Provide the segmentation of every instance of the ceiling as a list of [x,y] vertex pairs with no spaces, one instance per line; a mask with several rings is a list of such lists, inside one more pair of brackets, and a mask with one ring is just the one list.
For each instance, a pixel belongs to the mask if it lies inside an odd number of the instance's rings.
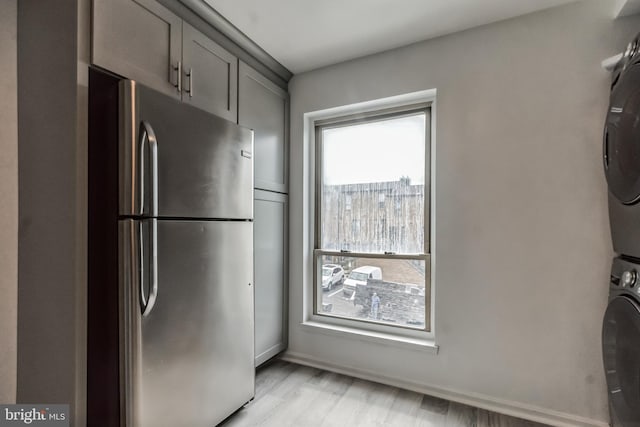
[[571,2],[575,0],[267,0],[204,0],[211,6],[278,61],[295,74],[351,59],[474,27]]

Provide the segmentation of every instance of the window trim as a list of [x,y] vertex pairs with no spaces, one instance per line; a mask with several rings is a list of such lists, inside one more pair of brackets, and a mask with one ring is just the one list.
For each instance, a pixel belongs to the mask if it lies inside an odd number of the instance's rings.
[[[303,290],[304,300],[303,325],[315,328],[320,328],[329,333],[340,330],[340,334],[352,334],[364,337],[370,336],[376,340],[387,339],[392,342],[405,341],[409,346],[420,342],[420,346],[437,347],[435,340],[436,325],[435,318],[436,305],[435,260],[435,165],[434,157],[436,137],[436,88],[391,97],[321,110],[304,114],[304,135],[308,151],[309,217],[310,222],[308,230],[310,234],[307,240],[309,251],[305,261],[310,263]],[[317,293],[314,283],[318,271],[316,251],[321,250],[316,247],[320,225],[318,219],[319,198],[320,190],[316,175],[321,170],[319,164],[320,156],[316,156],[318,125],[337,127],[349,125],[361,121],[369,121],[369,117],[399,116],[413,114],[421,107],[427,111],[426,136],[429,148],[425,152],[425,240],[424,259],[426,267],[429,271],[430,296],[429,319],[430,331],[425,331],[315,314]],[[368,254],[377,257],[384,257],[384,254]]]
[[424,112],[426,123],[424,136],[428,146],[425,152],[424,189],[425,193],[424,202],[424,216],[423,221],[425,228],[423,254],[430,254],[430,234],[431,225],[429,220],[431,215],[431,179],[430,173],[431,157],[431,128],[433,124],[431,117],[432,102],[419,103],[389,109],[375,110],[344,116],[335,117],[331,120],[314,121],[314,142],[315,172],[312,178],[315,184],[315,207],[313,211],[314,221],[314,249],[319,249],[318,244],[321,240],[321,230],[320,211],[323,185],[321,173],[323,155],[320,134],[323,129],[329,129],[357,124],[369,123],[416,115]]
[[[340,326],[347,326],[352,329],[375,332],[385,333],[391,335],[396,335],[401,337],[424,338],[432,335],[433,328],[431,323],[432,319],[429,319],[430,330],[421,329],[361,320],[323,314],[316,314],[317,305],[323,294],[322,286],[316,286],[313,290],[313,308],[312,317],[315,321]],[[331,251],[320,249],[314,249],[313,253],[314,273],[316,280],[322,280],[318,274],[321,274],[320,261],[321,257],[325,255],[332,256],[342,256],[358,258],[367,258],[399,260],[413,260],[424,261],[426,270],[431,271],[430,254],[403,254],[399,255],[391,254],[367,253],[352,252],[346,253],[335,251]],[[433,310],[433,302],[430,309]]]

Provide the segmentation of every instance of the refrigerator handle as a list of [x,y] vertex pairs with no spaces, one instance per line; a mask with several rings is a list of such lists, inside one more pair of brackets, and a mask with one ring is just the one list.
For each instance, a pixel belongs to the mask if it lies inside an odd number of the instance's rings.
[[148,214],[153,217],[156,217],[158,213],[158,205],[157,201],[158,197],[158,168],[157,141],[154,130],[148,122],[143,120],[140,125],[139,166],[139,177],[140,189],[139,193],[140,205],[140,213],[145,215],[145,142],[148,143],[150,154],[150,168],[151,190],[149,205],[149,210]]
[[[143,317],[150,314],[155,304],[157,297],[158,289],[157,270],[158,266],[157,257],[157,218],[149,220],[151,229],[150,236],[150,245],[151,249],[150,260],[145,257],[145,245],[143,239],[144,234],[143,225],[143,221],[139,221],[139,257],[140,261],[139,278],[138,282],[139,286],[140,304]],[[148,298],[145,294],[145,268],[149,267],[148,278],[150,284]]]

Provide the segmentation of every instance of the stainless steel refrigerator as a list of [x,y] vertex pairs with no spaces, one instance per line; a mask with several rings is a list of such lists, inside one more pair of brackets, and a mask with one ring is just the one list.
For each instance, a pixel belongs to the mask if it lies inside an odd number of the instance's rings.
[[[118,84],[117,262],[118,266],[118,393],[119,425],[136,427],[215,426],[254,397],[253,202],[253,132],[128,80],[120,80]],[[88,399],[99,398],[99,392],[93,390]],[[99,363],[93,363],[93,369],[99,369]]]

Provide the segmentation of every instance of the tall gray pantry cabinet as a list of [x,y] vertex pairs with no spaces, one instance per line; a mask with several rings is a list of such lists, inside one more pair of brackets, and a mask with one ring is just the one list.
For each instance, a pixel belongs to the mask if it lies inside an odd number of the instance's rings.
[[254,172],[254,255],[256,324],[256,365],[260,364],[284,350],[287,344],[287,265],[288,161],[288,94],[249,66],[240,61],[239,72],[239,95],[238,100],[239,124],[254,129],[254,149],[255,153]]
[[[279,86],[202,32],[202,21],[195,25],[192,12],[179,13],[175,11],[188,10],[178,2],[170,9],[156,0],[93,0],[91,59],[93,65],[131,79],[219,116],[254,130],[254,263],[256,333],[255,342],[256,367],[285,349],[287,345],[287,314],[288,165],[288,95],[281,81]],[[237,54],[244,58],[247,53]]]

